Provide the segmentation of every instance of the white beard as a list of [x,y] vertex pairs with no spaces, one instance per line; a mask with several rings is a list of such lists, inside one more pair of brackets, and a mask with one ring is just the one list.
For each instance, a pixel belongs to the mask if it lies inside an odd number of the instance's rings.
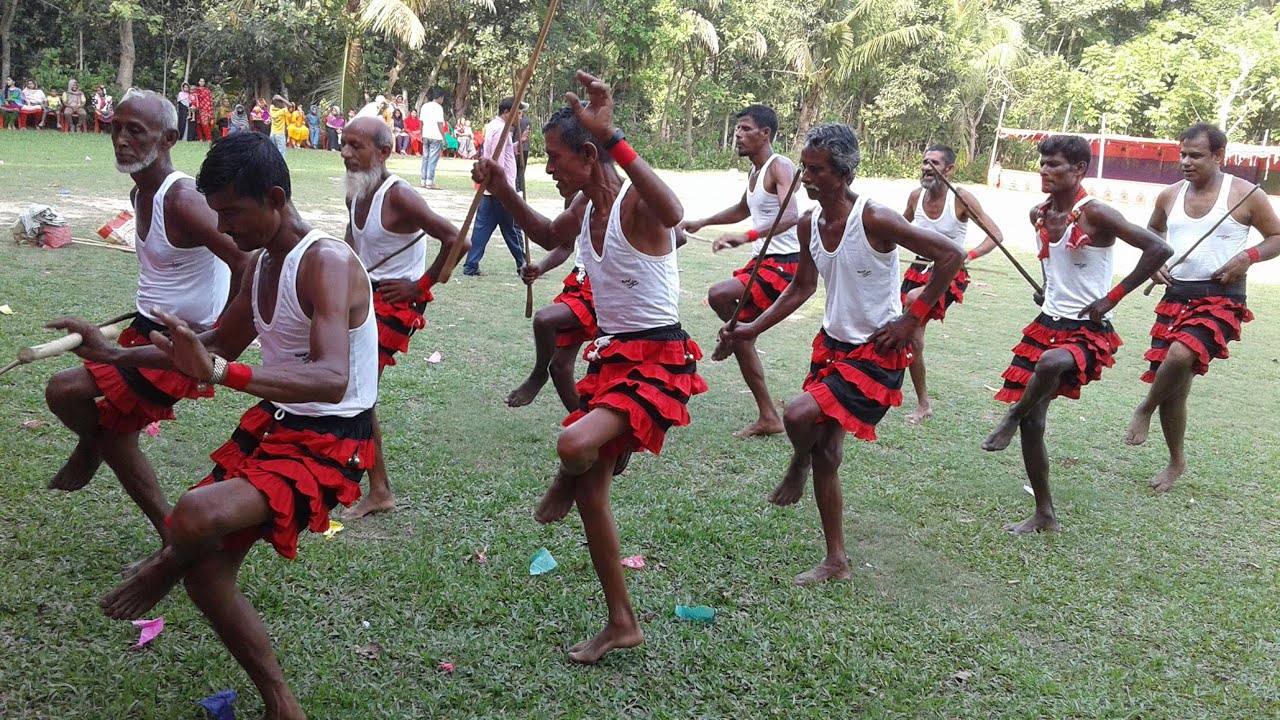
[[931,191],[942,182],[935,177],[927,179],[923,177],[920,181],[920,186],[927,191]]
[[376,191],[382,182],[382,169],[376,167],[365,171],[347,171],[344,178],[344,187],[347,201],[352,204]]
[[118,172],[125,174],[132,174],[140,172],[146,169],[156,162],[158,158],[158,148],[153,147],[149,153],[140,161],[135,163],[127,164],[117,162],[115,166]]

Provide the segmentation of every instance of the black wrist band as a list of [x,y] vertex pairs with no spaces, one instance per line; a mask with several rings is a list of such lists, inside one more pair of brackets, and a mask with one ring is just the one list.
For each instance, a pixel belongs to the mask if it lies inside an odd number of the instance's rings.
[[624,140],[626,136],[621,129],[615,129],[615,130],[611,139],[605,143],[604,148],[606,151],[610,151],[617,145]]

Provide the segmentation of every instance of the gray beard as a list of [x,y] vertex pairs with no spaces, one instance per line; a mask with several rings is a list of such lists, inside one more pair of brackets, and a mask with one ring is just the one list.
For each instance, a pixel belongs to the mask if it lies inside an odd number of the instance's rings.
[[376,167],[369,170],[355,172],[347,171],[344,177],[344,186],[346,198],[349,203],[353,204],[376,191],[382,181],[382,169]]
[[920,181],[920,186],[927,191],[931,191],[940,185],[940,181],[936,177],[931,179],[922,178]]
[[115,166],[118,172],[131,175],[142,171],[148,168],[155,163],[158,158],[158,148],[153,147],[151,151],[139,162],[130,164],[126,164],[117,162]]

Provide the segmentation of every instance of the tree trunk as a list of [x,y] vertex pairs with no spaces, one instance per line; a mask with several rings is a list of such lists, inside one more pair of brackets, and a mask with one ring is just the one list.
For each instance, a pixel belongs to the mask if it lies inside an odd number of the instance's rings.
[[184,66],[183,81],[185,83],[189,83],[190,73],[192,65],[192,39],[188,35],[186,58]]
[[161,68],[162,72],[162,84],[161,95],[167,96],[167,86],[168,74],[170,70],[168,63],[171,49],[171,42],[167,36],[162,38],[163,48],[163,56]]
[[394,89],[398,81],[407,61],[403,48],[398,47],[395,52],[394,61],[388,76],[388,87],[390,93],[394,96]]
[[465,59],[460,59],[456,64],[457,71],[455,81],[453,104],[452,112],[454,117],[463,117],[467,115],[471,77],[471,69]]
[[120,21],[120,54],[117,79],[117,84],[122,94],[133,86],[133,76],[136,53],[133,30],[133,19],[123,17]]
[[685,98],[684,116],[685,134],[685,152],[691,162],[694,158],[693,127],[694,94],[696,86],[703,72],[703,64],[699,64],[690,79]]
[[84,72],[84,28],[82,23],[77,26],[77,38],[78,42],[77,47],[77,68],[78,72]]
[[0,77],[9,78],[12,72],[11,63],[11,31],[17,10],[18,0],[0,0],[4,4],[0,12]]
[[805,139],[819,112],[822,99],[822,88],[820,83],[814,80],[806,81],[802,92],[800,110],[797,125],[797,133],[793,148],[794,152],[799,153],[803,148]]
[[426,82],[424,91],[419,94],[419,100],[417,104],[420,107],[426,99],[425,95],[434,88],[444,61],[448,58],[450,53],[462,37],[463,30],[459,29],[453,35],[445,46],[438,55]]

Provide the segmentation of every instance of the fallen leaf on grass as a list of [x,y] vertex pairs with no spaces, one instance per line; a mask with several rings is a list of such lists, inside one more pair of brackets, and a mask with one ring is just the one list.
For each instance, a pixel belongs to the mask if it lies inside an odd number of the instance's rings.
[[326,539],[332,540],[335,535],[345,529],[343,524],[335,520],[330,520],[329,527],[323,534]]
[[636,555],[621,559],[621,564],[626,567],[634,569],[640,569],[645,567],[645,563],[643,557],[640,555]]
[[983,291],[982,290],[981,294],[985,296],[994,297],[999,297],[994,293]]
[[139,639],[135,644],[131,646],[131,649],[141,649],[153,641],[164,629],[164,617],[158,617],[158,618],[146,620],[136,620],[132,621],[133,625],[141,630]]
[[475,552],[474,555],[475,562],[478,564],[483,565],[487,563],[487,554],[488,546],[485,546],[484,548]]
[[437,364],[442,361],[442,354],[438,351],[434,351],[426,360],[428,363]]
[[997,388],[990,385],[984,385],[984,388],[989,391],[994,393],[999,391]]
[[9,305],[5,304],[0,306],[0,314],[9,315],[13,315],[14,312]]
[[1007,581],[1007,585],[1011,586],[1015,586],[1019,584],[1020,584],[1020,580],[1019,580],[1013,579],[1015,580],[1009,580]]
[[234,690],[228,689],[197,701],[197,703],[204,708],[213,720],[235,720],[233,705],[238,698]]
[[453,673],[455,669],[454,661],[440,661],[438,664],[438,668],[443,671],[447,673]]
[[376,642],[370,642],[355,649],[356,653],[369,660],[377,660],[383,650],[382,646]]
[[991,283],[979,281],[976,281],[971,284],[976,287],[992,287]]
[[21,423],[20,426],[25,429],[30,429],[48,426],[49,425],[48,421],[41,419],[32,419]]
[[157,437],[160,433],[160,425],[158,421],[155,421],[146,426],[145,431],[146,434],[151,437]]
[[965,683],[973,677],[973,673],[968,671],[957,671],[951,678],[958,683],[963,684]]

